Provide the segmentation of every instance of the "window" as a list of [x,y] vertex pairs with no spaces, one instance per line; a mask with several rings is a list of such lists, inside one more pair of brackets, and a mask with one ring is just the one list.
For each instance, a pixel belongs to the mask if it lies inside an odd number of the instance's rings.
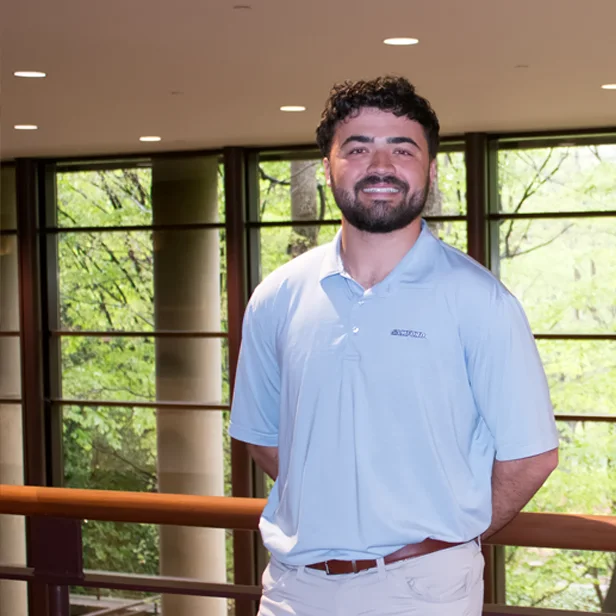
[[[20,365],[21,361],[20,343],[18,255],[15,170],[13,166],[2,164],[0,170],[0,380],[0,484],[22,485],[24,481],[24,468]],[[25,525],[24,516],[0,515],[0,565],[26,565]],[[17,613],[27,613],[27,590],[24,582],[0,580],[0,590],[3,606]]]
[[[229,443],[226,433],[229,397],[223,173],[218,155],[176,157],[59,166],[55,175],[56,196],[47,213],[48,251],[56,265],[49,275],[51,348],[57,378],[50,393],[56,413],[62,413],[64,480],[67,487],[221,495],[230,493]],[[92,569],[192,577],[200,575],[209,581],[225,581],[226,573],[232,576],[232,562],[225,559],[232,551],[230,534],[220,530],[90,522],[84,524],[84,567]],[[202,554],[211,555],[204,570]]]
[[[616,508],[613,496],[616,489],[616,468],[613,463],[616,446],[616,304],[614,300],[616,216],[616,144],[542,144],[524,143],[502,143],[498,155],[498,210],[492,214],[492,255],[499,257],[491,264],[508,288],[521,300],[536,336],[549,383],[561,438],[560,466],[525,510],[614,515]],[[616,562],[613,554],[510,547],[506,549],[507,601],[512,604],[554,608],[602,611]]]

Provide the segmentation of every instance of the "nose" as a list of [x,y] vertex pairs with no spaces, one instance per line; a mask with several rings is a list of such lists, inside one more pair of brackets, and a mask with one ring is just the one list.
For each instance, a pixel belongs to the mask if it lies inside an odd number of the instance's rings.
[[378,149],[373,152],[368,171],[374,173],[384,175],[392,173],[395,169],[390,153],[385,150]]

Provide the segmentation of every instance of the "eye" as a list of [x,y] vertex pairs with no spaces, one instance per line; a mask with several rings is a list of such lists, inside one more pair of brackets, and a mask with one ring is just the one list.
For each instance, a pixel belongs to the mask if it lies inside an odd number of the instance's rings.
[[359,146],[357,147],[355,147],[348,151],[350,155],[357,154],[362,154],[367,152],[367,148]]
[[398,148],[394,150],[394,154],[405,156],[412,156],[413,154],[411,150],[404,148]]

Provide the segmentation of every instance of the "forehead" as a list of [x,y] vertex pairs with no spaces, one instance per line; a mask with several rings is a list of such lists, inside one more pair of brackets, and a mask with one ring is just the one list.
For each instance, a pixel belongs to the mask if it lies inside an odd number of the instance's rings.
[[337,124],[333,138],[333,146],[340,146],[349,136],[358,135],[377,138],[400,137],[408,137],[412,139],[423,149],[427,149],[427,143],[422,125],[404,116],[399,117],[390,112],[370,107],[360,109],[359,113],[348,117]]

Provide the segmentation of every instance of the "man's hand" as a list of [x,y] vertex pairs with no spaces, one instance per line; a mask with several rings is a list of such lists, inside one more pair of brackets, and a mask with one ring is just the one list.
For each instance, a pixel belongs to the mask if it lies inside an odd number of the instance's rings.
[[522,509],[539,489],[557,466],[558,462],[558,449],[554,449],[538,455],[526,458],[508,461],[495,461],[492,474],[492,520],[490,526],[481,536],[482,541],[494,534],[508,524]]
[[260,468],[264,471],[274,480],[276,480],[278,473],[278,447],[269,447],[247,444],[248,450]]

